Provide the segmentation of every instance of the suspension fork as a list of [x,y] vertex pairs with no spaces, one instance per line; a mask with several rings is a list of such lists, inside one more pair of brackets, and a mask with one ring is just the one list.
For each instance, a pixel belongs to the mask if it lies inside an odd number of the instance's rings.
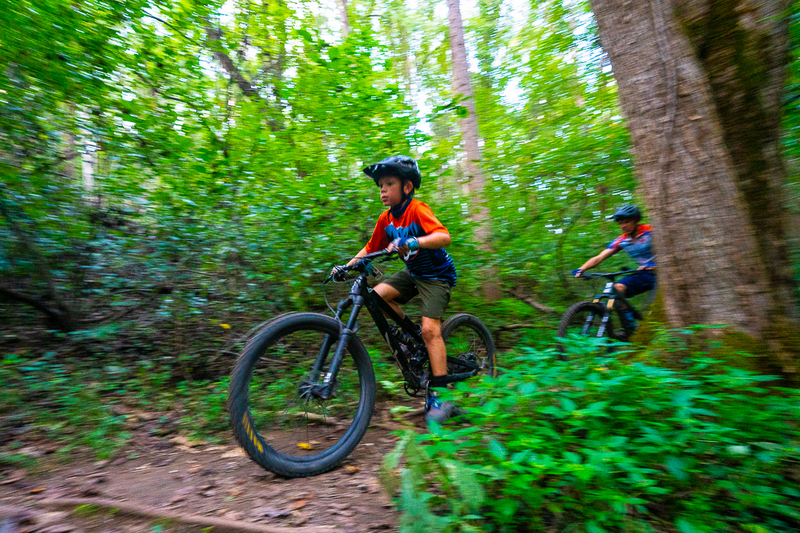
[[[327,360],[330,349],[338,337],[335,337],[329,334],[326,334],[319,352],[312,369],[312,376],[314,377],[318,376]],[[348,296],[347,298],[340,301],[337,307],[335,315],[336,320],[340,322],[340,318],[348,308],[353,305],[352,297]]]
[[608,299],[602,316],[601,323],[598,329],[597,338],[603,338],[607,327],[611,312],[614,307],[616,298],[613,294]]
[[[357,329],[357,318],[364,303],[362,292],[366,280],[366,276],[358,276],[351,289],[350,295],[339,303],[335,317],[341,323],[341,317],[348,308],[352,307],[347,324],[340,329],[340,333],[338,337],[338,344],[329,368],[322,382],[313,395],[326,400],[331,398],[336,384],[336,378],[349,343],[351,337],[355,336]],[[312,370],[312,376],[317,376],[321,373],[333,343],[337,340],[333,335],[327,334],[324,339],[321,348]]]

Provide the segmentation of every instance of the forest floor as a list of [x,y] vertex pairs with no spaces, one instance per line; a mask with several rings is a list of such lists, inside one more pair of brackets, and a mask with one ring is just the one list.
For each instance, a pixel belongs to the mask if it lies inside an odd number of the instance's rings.
[[[285,479],[266,472],[245,456],[233,440],[220,444],[193,442],[178,434],[164,435],[157,431],[163,413],[135,413],[139,422],[130,439],[111,459],[98,461],[91,453],[68,456],[55,452],[59,446],[45,442],[25,442],[24,435],[15,439],[15,452],[37,458],[33,467],[0,471],[0,533],[79,533],[83,532],[136,533],[228,531],[232,532],[301,533],[397,531],[398,512],[378,479],[384,456],[394,448],[397,437],[390,432],[401,427],[389,417],[392,404],[377,404],[372,426],[353,454],[338,469],[312,478]],[[408,417],[415,426],[424,427],[421,411]]]

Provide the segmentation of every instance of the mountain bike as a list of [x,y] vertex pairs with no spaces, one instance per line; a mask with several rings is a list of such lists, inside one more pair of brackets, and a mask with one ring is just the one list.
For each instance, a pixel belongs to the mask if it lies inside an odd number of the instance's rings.
[[[356,448],[367,430],[374,410],[376,382],[372,364],[366,348],[357,335],[359,313],[365,307],[389,346],[403,375],[406,393],[413,396],[425,391],[430,373],[429,356],[419,329],[407,316],[401,318],[368,284],[368,277],[375,274],[374,261],[388,259],[394,254],[383,251],[366,255],[353,265],[338,267],[342,273],[356,272],[348,296],[340,301],[333,317],[313,312],[289,313],[268,322],[247,344],[237,360],[231,375],[228,407],[234,436],[250,458],[265,469],[286,477],[303,477],[317,475],[336,467]],[[490,331],[478,318],[467,314],[456,314],[443,322],[441,330],[447,348],[448,382],[462,381],[478,375],[496,376],[496,351]],[[349,309],[349,317],[342,321]]]
[[[642,320],[643,316],[627,299],[614,288],[615,279],[619,276],[641,272],[635,269],[626,269],[621,271],[609,273],[583,273],[579,278],[589,280],[603,278],[607,280],[602,293],[595,295],[594,299],[574,303],[563,315],[559,325],[557,337],[561,339],[580,337],[606,338],[612,340],[626,342],[633,332],[621,316],[622,311],[629,308],[637,320]],[[559,342],[560,359],[566,359],[567,349],[565,343]],[[622,328],[615,330],[612,316],[612,310],[616,313]],[[618,305],[618,300],[628,305]],[[613,352],[613,346],[609,346],[608,350]]]

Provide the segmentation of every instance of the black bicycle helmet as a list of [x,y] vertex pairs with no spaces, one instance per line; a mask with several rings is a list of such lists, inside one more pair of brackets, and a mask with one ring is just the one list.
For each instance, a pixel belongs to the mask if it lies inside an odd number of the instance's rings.
[[417,163],[412,157],[401,155],[394,155],[386,158],[377,163],[370,165],[363,169],[363,172],[369,176],[378,184],[378,180],[382,177],[389,175],[396,176],[403,180],[410,180],[415,189],[419,189],[421,185],[421,174]]
[[641,212],[638,207],[634,205],[629,204],[620,207],[612,216],[613,220],[616,222],[623,219],[633,219],[637,222],[641,221],[642,216]]

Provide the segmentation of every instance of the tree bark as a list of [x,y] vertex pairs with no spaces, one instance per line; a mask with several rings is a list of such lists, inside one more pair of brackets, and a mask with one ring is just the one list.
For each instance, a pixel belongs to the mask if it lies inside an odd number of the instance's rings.
[[786,234],[788,215],[783,203],[786,173],[779,152],[780,99],[787,56],[788,0],[717,0],[713,1],[667,0],[591,0],[602,44],[610,57],[618,87],[622,111],[628,122],[644,198],[652,218],[659,261],[659,278],[667,320],[673,325],[726,324],[768,344],[784,372],[796,374],[798,309],[794,297]]
[[[479,164],[482,157],[479,139],[478,124],[476,109],[467,61],[462,18],[460,11],[459,0],[447,0],[449,15],[449,35],[451,48],[453,71],[453,93],[461,98],[459,104],[467,109],[468,115],[460,120],[460,124],[466,159],[465,166],[470,192],[473,198],[472,219],[475,223],[474,238],[480,249],[491,253],[489,242],[491,233],[489,212],[484,195],[485,179]],[[496,280],[496,272],[488,272],[488,278],[483,285],[485,299],[492,301],[499,300],[502,296],[499,284]]]

